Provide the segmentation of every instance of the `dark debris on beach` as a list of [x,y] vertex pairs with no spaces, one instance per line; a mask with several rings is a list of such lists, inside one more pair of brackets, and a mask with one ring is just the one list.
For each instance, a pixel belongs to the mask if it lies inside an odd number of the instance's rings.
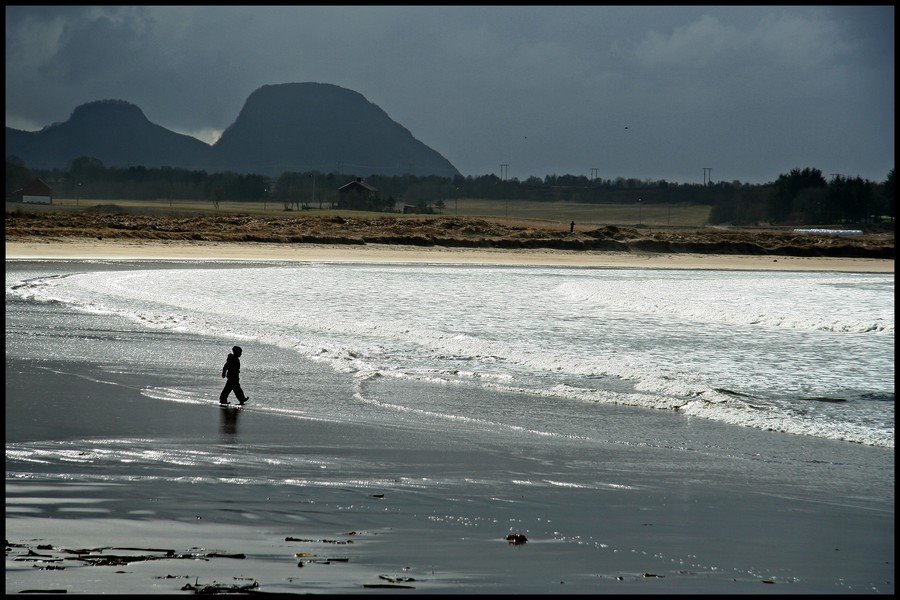
[[[14,561],[34,562],[33,568],[51,570],[65,570],[65,566],[55,564],[66,561],[77,561],[88,567],[120,566],[142,561],[165,560],[179,560],[246,559],[244,553],[228,553],[216,551],[203,551],[195,546],[187,552],[178,552],[174,549],[108,546],[76,549],[57,548],[50,544],[13,543],[6,539],[6,555]],[[252,577],[233,577],[233,583],[224,583],[217,581],[202,583],[199,578],[184,574],[167,574],[153,579],[167,580],[194,579],[193,583],[186,583],[175,590],[203,595],[235,594],[254,595],[271,593],[263,590],[259,581]],[[409,576],[380,574],[377,582],[360,584],[363,589],[415,589],[418,579]],[[308,564],[325,565],[350,562],[349,557],[322,556],[309,552],[297,552],[298,568]],[[663,579],[667,575],[650,572],[639,572],[627,574],[607,575],[597,574],[600,578],[609,577],[618,581]],[[323,544],[353,544],[352,540],[343,541],[326,539],[296,538],[288,536],[283,541]],[[45,594],[64,594],[69,592],[65,589],[23,589],[16,593]],[[521,545],[529,541],[525,535],[518,533],[510,533],[503,538],[511,545]],[[680,569],[678,575],[697,576],[696,572]],[[776,581],[771,578],[758,580],[763,584],[774,585]],[[287,576],[286,581],[293,582],[296,578]],[[122,554],[122,552],[134,552],[137,554]],[[354,530],[350,535],[358,535]]]
[[[56,548],[50,544],[40,544],[33,546],[23,543],[16,543],[6,540],[6,556],[16,562],[32,562],[34,568],[44,570],[65,570],[66,566],[59,564],[68,561],[77,561],[81,566],[96,567],[121,566],[139,562],[161,560],[197,560],[208,561],[212,559],[245,559],[246,555],[242,553],[227,553],[215,551],[200,551],[196,548],[180,553],[173,549],[102,546],[104,547],[71,549],[65,548]],[[189,584],[183,587],[182,591],[194,591],[201,594],[222,593],[246,593],[259,587],[255,580],[250,584],[224,586],[215,582],[207,585]],[[19,593],[67,593],[67,590],[35,590],[20,590]],[[190,576],[167,575],[165,579],[186,578]]]
[[259,590],[259,584],[255,579],[252,583],[244,584],[221,584],[215,581],[210,584],[200,584],[196,579],[194,584],[187,584],[181,588],[181,591],[192,591],[196,594],[210,595],[211,594],[225,594],[234,593],[245,594],[255,592]]
[[[26,553],[13,557],[13,561],[43,563],[55,563],[67,560],[76,560],[90,566],[121,566],[136,562],[170,559],[202,560],[207,561],[212,558],[246,559],[244,553],[196,552],[177,553],[170,549],[134,548],[124,548],[106,547],[86,549],[57,549],[55,554],[45,554],[36,552],[32,549],[22,544],[12,544],[7,541],[7,556],[12,548],[28,548]],[[105,552],[109,550],[143,552],[140,554],[119,554]],[[53,547],[41,546],[41,550],[53,550]]]

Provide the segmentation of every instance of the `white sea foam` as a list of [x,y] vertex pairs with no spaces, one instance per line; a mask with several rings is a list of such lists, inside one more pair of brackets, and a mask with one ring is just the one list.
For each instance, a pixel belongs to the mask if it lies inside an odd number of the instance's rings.
[[475,424],[489,428],[499,428],[542,436],[554,436],[559,434],[502,422],[449,412],[439,412],[376,399],[366,396],[363,391],[363,384],[366,380],[381,375],[370,373],[358,373],[357,382],[354,393],[354,397],[361,402],[397,412],[408,413],[451,421],[455,421],[470,424]]
[[[63,303],[87,312],[124,316],[153,329],[189,332],[276,345],[366,381],[372,374],[439,387],[464,385],[539,396],[558,401],[583,401],[665,409],[739,425],[893,447],[893,402],[873,402],[867,397],[893,395],[893,280],[892,276],[813,273],[640,271],[540,268],[403,267],[372,265],[309,265],[277,268],[139,270],[89,273],[7,282],[7,294],[27,300]],[[403,404],[368,394],[358,386],[355,399],[376,408],[421,418],[504,425],[481,415],[460,415],[450,407]],[[143,394],[161,400],[192,403],[209,401],[178,389],[152,389]],[[850,398],[847,402],[807,409],[810,397]],[[267,408],[304,418],[294,407],[286,405]],[[564,435],[535,428],[514,424],[536,435]],[[254,294],[235,294],[234,289],[254,289]]]
[[199,394],[173,388],[148,387],[141,390],[141,394],[149,398],[173,402],[192,404],[205,405],[209,403],[208,398]]
[[[582,304],[589,308],[642,314],[648,317],[662,316],[703,323],[856,333],[894,333],[893,305],[872,304],[864,287],[872,282],[870,278],[849,276],[843,279],[839,288],[834,287],[834,277],[803,278],[801,287],[791,275],[779,274],[744,275],[726,285],[719,279],[686,279],[662,291],[657,281],[643,279],[625,280],[582,280],[560,284],[555,291],[569,302]],[[820,310],[808,310],[813,306]]]

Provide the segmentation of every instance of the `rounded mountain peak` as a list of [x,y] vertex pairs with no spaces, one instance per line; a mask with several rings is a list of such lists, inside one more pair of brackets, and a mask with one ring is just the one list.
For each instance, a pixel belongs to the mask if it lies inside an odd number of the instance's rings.
[[75,122],[101,119],[105,121],[114,120],[120,121],[125,120],[137,122],[148,122],[147,118],[138,106],[123,100],[110,99],[90,102],[81,105],[75,108],[70,117],[70,121]]
[[279,125],[283,125],[283,119],[289,119],[300,114],[315,119],[353,108],[357,110],[361,107],[373,106],[361,93],[337,85],[311,82],[264,85],[253,92],[247,99],[236,121],[248,120],[255,123],[268,122],[273,120],[280,121]]
[[325,99],[339,97],[347,97],[357,99],[364,99],[363,95],[356,91],[333,84],[313,82],[295,82],[291,83],[269,84],[261,86],[248,97],[246,104],[280,98],[290,98],[307,100],[318,98]]

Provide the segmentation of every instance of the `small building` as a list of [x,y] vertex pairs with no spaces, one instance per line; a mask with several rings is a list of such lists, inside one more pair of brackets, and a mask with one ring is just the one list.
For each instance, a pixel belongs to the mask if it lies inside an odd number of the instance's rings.
[[377,189],[358,177],[355,180],[348,183],[338,189],[339,198],[338,201],[338,208],[370,210],[372,206],[372,201],[377,195]]
[[24,203],[45,204],[52,204],[53,189],[39,178],[35,178],[21,189],[17,190],[13,193],[14,197]]

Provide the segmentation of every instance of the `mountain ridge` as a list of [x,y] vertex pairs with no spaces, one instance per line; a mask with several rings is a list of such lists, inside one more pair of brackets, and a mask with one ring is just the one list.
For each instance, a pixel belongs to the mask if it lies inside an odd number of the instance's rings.
[[78,156],[91,156],[110,166],[172,167],[218,172],[228,170],[240,173],[256,173],[276,177],[286,171],[344,171],[358,175],[401,175],[411,171],[416,175],[457,176],[460,172],[441,154],[415,138],[410,131],[389,117],[386,112],[358,92],[331,84],[307,82],[263,85],[250,94],[237,116],[213,145],[152,123],[138,106],[123,100],[97,100],[77,106],[66,121],[54,123],[33,133],[6,127],[6,156],[15,155],[34,168],[65,168]]

